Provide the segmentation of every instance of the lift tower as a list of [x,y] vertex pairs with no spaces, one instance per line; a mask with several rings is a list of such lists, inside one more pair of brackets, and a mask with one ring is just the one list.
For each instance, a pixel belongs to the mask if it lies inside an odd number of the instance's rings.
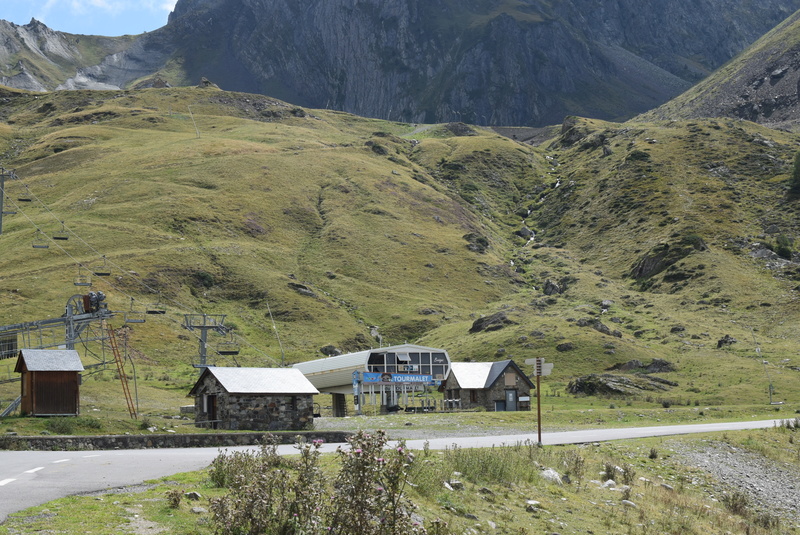
[[63,347],[74,350],[77,342],[103,341],[107,339],[107,333],[102,330],[95,332],[91,329],[91,325],[113,317],[114,313],[108,310],[104,292],[90,292],[85,295],[76,294],[70,297],[66,304],[64,314],[60,317],[2,326],[0,326],[0,359],[16,358],[19,348],[42,349]]
[[226,315],[222,314],[185,314],[184,328],[193,331],[199,331],[199,363],[193,366],[200,368],[204,368],[209,366],[207,359],[207,352],[208,348],[207,335],[208,331],[214,331],[223,335],[227,334],[228,330],[224,325]]

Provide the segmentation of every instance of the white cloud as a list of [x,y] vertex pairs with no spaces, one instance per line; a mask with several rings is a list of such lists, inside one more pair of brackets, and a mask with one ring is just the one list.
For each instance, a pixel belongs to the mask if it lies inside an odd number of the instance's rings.
[[128,11],[129,12],[139,11],[162,12],[168,13],[174,9],[177,0],[48,0],[44,9],[48,10],[57,4],[61,4],[68,3],[73,13],[95,13],[99,11],[116,14]]

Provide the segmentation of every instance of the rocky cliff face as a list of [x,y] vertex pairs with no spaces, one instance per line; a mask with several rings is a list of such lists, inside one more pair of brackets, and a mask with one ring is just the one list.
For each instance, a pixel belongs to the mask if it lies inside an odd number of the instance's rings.
[[[194,84],[204,75],[224,89],[263,93],[304,106],[339,109],[363,115],[412,122],[458,121],[499,125],[536,125],[557,123],[570,114],[621,120],[659,105],[686,90],[800,7],[800,0],[764,0],[756,4],[748,0],[662,0],[644,5],[637,0],[544,2],[540,0],[499,1],[495,0],[406,0],[388,3],[380,0],[179,0],[167,26],[129,42],[126,49],[95,64],[78,64],[79,70],[59,82],[66,88],[125,86],[159,71],[171,84]],[[46,89],[53,85],[34,76]],[[8,83],[20,88],[10,76]]]
[[[704,0],[696,2],[665,0],[644,5],[635,0],[598,3],[590,0],[551,3],[533,0],[515,2],[435,0],[409,0],[389,3],[378,0],[179,0],[168,28],[185,40],[184,49],[195,78],[211,70],[221,87],[261,92],[307,106],[336,108],[368,116],[410,121],[461,121],[482,124],[545,124],[559,122],[568,114],[619,119],[654,107],[687,89],[800,7],[800,1],[770,0],[764,2]],[[223,66],[213,54],[230,62]]]
[[649,119],[710,117],[735,117],[760,123],[776,128],[796,129],[800,119],[800,12],[797,12],[754,44],[727,66],[699,84],[690,91],[646,115]]
[[[94,65],[98,58],[110,58],[130,48],[132,40],[129,36],[114,38],[91,36],[78,36],[55,31],[34,19],[28,25],[21,26],[0,20],[0,84],[15,88],[36,91],[45,91],[54,89],[70,77],[80,78],[80,69]],[[96,89],[116,87],[92,79],[89,86]]]

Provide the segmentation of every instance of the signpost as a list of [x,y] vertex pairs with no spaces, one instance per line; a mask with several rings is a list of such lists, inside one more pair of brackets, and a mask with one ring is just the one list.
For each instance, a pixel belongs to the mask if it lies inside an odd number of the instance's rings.
[[539,358],[526,359],[524,364],[533,365],[534,367],[534,374],[536,378],[537,416],[538,438],[538,446],[542,446],[541,427],[541,414],[540,377],[544,375],[550,375],[554,366],[554,363],[546,363],[543,358],[539,357]]

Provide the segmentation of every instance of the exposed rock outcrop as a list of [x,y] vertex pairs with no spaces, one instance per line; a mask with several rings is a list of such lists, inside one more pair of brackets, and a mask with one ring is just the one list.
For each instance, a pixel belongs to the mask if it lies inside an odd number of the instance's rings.
[[592,374],[575,379],[570,382],[567,388],[568,392],[575,394],[598,395],[621,394],[626,395],[640,393],[646,391],[665,391],[672,386],[677,386],[677,383],[656,377],[640,375],[626,376],[611,374]]
[[509,325],[513,325],[517,323],[508,318],[506,313],[502,311],[491,315],[479,318],[474,321],[469,331],[471,333],[475,333],[485,331],[493,331],[501,329]]

